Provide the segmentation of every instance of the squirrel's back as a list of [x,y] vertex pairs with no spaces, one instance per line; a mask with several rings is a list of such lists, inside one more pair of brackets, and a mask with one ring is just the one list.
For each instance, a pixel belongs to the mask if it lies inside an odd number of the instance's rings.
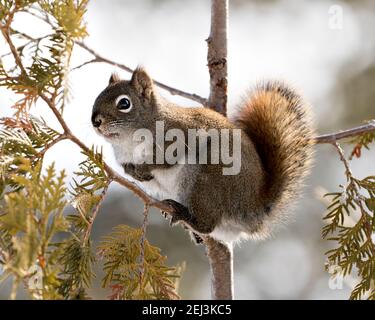
[[296,92],[281,82],[268,82],[257,86],[246,98],[237,115],[235,122],[240,126],[253,142],[261,160],[265,173],[265,182],[263,191],[265,208],[272,213],[281,209],[295,199],[301,189],[304,178],[308,172],[311,165],[312,155],[312,146],[311,139],[314,131],[309,107]]

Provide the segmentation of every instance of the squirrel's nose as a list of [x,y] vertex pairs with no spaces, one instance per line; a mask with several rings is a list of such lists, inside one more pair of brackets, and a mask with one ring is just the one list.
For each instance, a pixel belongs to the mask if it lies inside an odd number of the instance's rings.
[[99,128],[102,123],[102,117],[96,113],[93,113],[91,118],[92,124],[95,128]]

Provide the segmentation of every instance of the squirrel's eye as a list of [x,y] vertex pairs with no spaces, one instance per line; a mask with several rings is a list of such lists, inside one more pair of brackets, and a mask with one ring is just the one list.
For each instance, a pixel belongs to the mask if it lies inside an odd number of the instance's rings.
[[132,104],[130,98],[126,95],[120,95],[116,100],[116,106],[120,112],[126,113],[130,111],[132,108]]

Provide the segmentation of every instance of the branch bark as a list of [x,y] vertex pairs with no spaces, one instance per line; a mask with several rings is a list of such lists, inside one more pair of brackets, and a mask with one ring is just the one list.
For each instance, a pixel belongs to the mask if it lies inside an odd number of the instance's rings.
[[[227,100],[227,32],[228,10],[228,0],[211,0],[211,29],[209,38],[207,39],[208,45],[208,53],[207,57],[210,76],[210,93],[208,106],[221,113],[226,116]],[[205,242],[207,254],[211,269],[211,295],[213,300],[229,300],[233,299],[233,261],[232,246],[215,240],[207,236]]]
[[22,75],[26,75],[26,71],[22,63],[22,61],[17,49],[13,43],[10,37],[11,37],[9,31],[8,25],[10,24],[11,18],[9,18],[8,21],[9,22],[5,25],[4,25],[0,23],[0,29],[3,36],[5,40],[8,44],[16,64],[19,68],[21,72]]
[[[95,58],[84,63],[74,68],[74,69],[78,69],[86,65],[93,63],[98,63],[103,62],[117,67],[128,72],[133,72],[133,69],[123,64],[115,62],[102,56],[82,42],[76,42],[76,44],[87,51],[95,57]],[[203,105],[207,105],[207,99],[204,98],[196,94],[186,92],[169,86],[163,83],[156,80],[152,81],[159,87],[167,91],[173,95],[178,95],[187,99],[195,101]]]
[[211,0],[211,27],[210,34],[207,40],[208,48],[207,60],[210,77],[210,93],[208,101],[208,106],[226,116],[227,104],[227,36],[228,14],[228,0]]
[[223,243],[215,240],[209,237],[206,237],[205,242],[207,253],[209,260],[211,271],[211,295],[213,300],[232,300],[234,296],[233,277],[233,249],[232,245]]
[[341,131],[336,133],[328,134],[321,135],[314,138],[314,142],[317,144],[329,143],[331,144],[336,142],[336,141],[350,137],[356,136],[367,133],[375,132],[375,120],[371,120],[368,124],[360,126],[346,130]]

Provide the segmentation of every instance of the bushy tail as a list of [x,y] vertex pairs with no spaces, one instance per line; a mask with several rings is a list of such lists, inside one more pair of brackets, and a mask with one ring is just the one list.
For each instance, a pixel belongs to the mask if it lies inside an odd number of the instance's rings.
[[309,106],[305,104],[297,93],[281,82],[268,82],[260,85],[249,94],[239,111],[237,122],[251,139],[255,146],[263,164],[264,169],[266,173],[264,189],[266,207],[270,209],[280,209],[296,197],[302,186],[303,179],[306,175],[310,167],[312,155],[312,143],[308,141],[313,137],[313,128]]

